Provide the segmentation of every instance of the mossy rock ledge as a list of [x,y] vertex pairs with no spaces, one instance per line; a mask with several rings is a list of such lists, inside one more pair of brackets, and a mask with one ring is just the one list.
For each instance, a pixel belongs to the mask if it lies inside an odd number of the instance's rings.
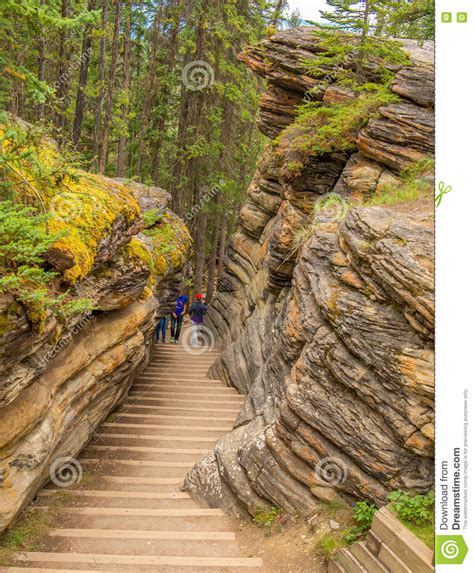
[[[93,309],[62,317],[49,308],[45,309],[42,327],[38,329],[12,293],[0,294],[0,354],[2,365],[0,381],[0,532],[10,524],[49,478],[51,463],[59,457],[76,456],[99,424],[125,397],[134,378],[150,360],[154,328],[157,316],[169,312],[178,286],[183,281],[191,248],[191,239],[184,222],[168,208],[170,194],[159,188],[93,175],[72,167],[52,185],[40,182],[34,185],[41,201],[30,192],[22,179],[8,173],[17,200],[35,207],[42,203],[51,216],[48,220],[48,232],[65,232],[45,254],[46,265],[57,273],[52,288],[55,293],[66,293],[70,300],[88,299]],[[36,152],[35,162],[51,166],[61,161],[61,155],[52,141],[43,139]],[[23,177],[28,178],[29,159],[20,166]]]

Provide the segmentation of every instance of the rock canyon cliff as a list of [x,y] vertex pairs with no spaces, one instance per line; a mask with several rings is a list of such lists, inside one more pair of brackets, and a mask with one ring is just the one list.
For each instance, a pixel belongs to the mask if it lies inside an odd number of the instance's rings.
[[[309,96],[330,108],[356,96],[336,81],[337,69],[310,75],[302,61],[317,57],[323,50],[316,31],[308,27],[278,33],[239,57],[268,83],[260,104],[259,129],[271,139],[248,190],[247,200],[240,213],[239,225],[228,250],[225,269],[209,314],[209,324],[225,350],[209,372],[248,396],[232,431],[188,473],[185,486],[195,497],[239,515],[249,515],[273,505],[310,518],[320,501],[366,498],[382,505],[390,491],[397,489],[425,492],[433,485],[433,333],[434,310],[432,174],[429,169],[417,177],[415,185],[429,190],[411,202],[384,200],[387,188],[395,193],[407,186],[407,169],[431,160],[434,152],[434,92],[433,43],[399,42],[409,62],[391,65],[390,102],[369,111],[348,146],[335,143],[330,151],[301,154],[292,144],[306,124],[296,125],[297,107]],[[373,70],[380,64],[370,59],[364,64]]]

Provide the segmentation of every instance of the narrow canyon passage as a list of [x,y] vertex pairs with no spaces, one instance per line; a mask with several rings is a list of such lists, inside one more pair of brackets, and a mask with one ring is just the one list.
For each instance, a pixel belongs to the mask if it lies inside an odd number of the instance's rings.
[[219,571],[262,571],[261,559],[247,557],[237,544],[232,520],[220,509],[212,509],[198,504],[179,488],[187,472],[213,445],[217,439],[230,430],[244,400],[235,390],[207,377],[207,370],[219,352],[210,350],[198,355],[191,354],[183,345],[157,345],[153,359],[131,388],[130,394],[120,407],[101,424],[78,460],[84,471],[83,478],[67,487],[51,484],[39,493],[36,512],[53,508],[54,524],[40,550],[15,554],[15,566],[2,569],[6,571],[129,571],[192,572]]

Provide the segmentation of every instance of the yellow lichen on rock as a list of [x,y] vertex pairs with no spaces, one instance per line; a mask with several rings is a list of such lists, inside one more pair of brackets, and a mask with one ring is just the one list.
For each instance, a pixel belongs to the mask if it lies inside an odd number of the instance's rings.
[[188,230],[183,221],[171,212],[167,212],[159,223],[153,227],[144,232],[150,238],[153,248],[154,274],[159,278],[164,277],[170,270],[180,268],[184,263],[186,256],[190,254],[192,240]]
[[65,280],[71,284],[87,275],[93,266],[99,244],[108,235],[114,224],[122,223],[125,228],[141,217],[140,208],[130,189],[123,185],[101,176],[89,174],[68,164],[68,160],[60,152],[53,141],[45,138],[31,140],[25,150],[25,156],[6,172],[12,188],[21,202],[44,208],[51,216],[48,222],[48,229],[51,233],[64,232],[63,236],[55,243],[54,247],[62,261],[68,261],[67,268],[61,268]]

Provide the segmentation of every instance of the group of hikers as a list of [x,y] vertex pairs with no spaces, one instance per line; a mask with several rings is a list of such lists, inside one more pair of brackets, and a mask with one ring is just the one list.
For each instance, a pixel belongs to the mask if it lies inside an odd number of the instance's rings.
[[[196,347],[199,342],[199,334],[203,324],[205,315],[208,309],[207,305],[202,300],[202,294],[196,293],[194,302],[189,306],[189,299],[181,288],[177,295],[175,308],[170,317],[170,343],[178,344],[184,318],[186,314],[189,314],[192,325],[192,335],[191,344]],[[162,316],[159,320],[156,329],[156,334],[155,338],[157,343],[167,343],[166,336],[168,321],[168,316]]]

